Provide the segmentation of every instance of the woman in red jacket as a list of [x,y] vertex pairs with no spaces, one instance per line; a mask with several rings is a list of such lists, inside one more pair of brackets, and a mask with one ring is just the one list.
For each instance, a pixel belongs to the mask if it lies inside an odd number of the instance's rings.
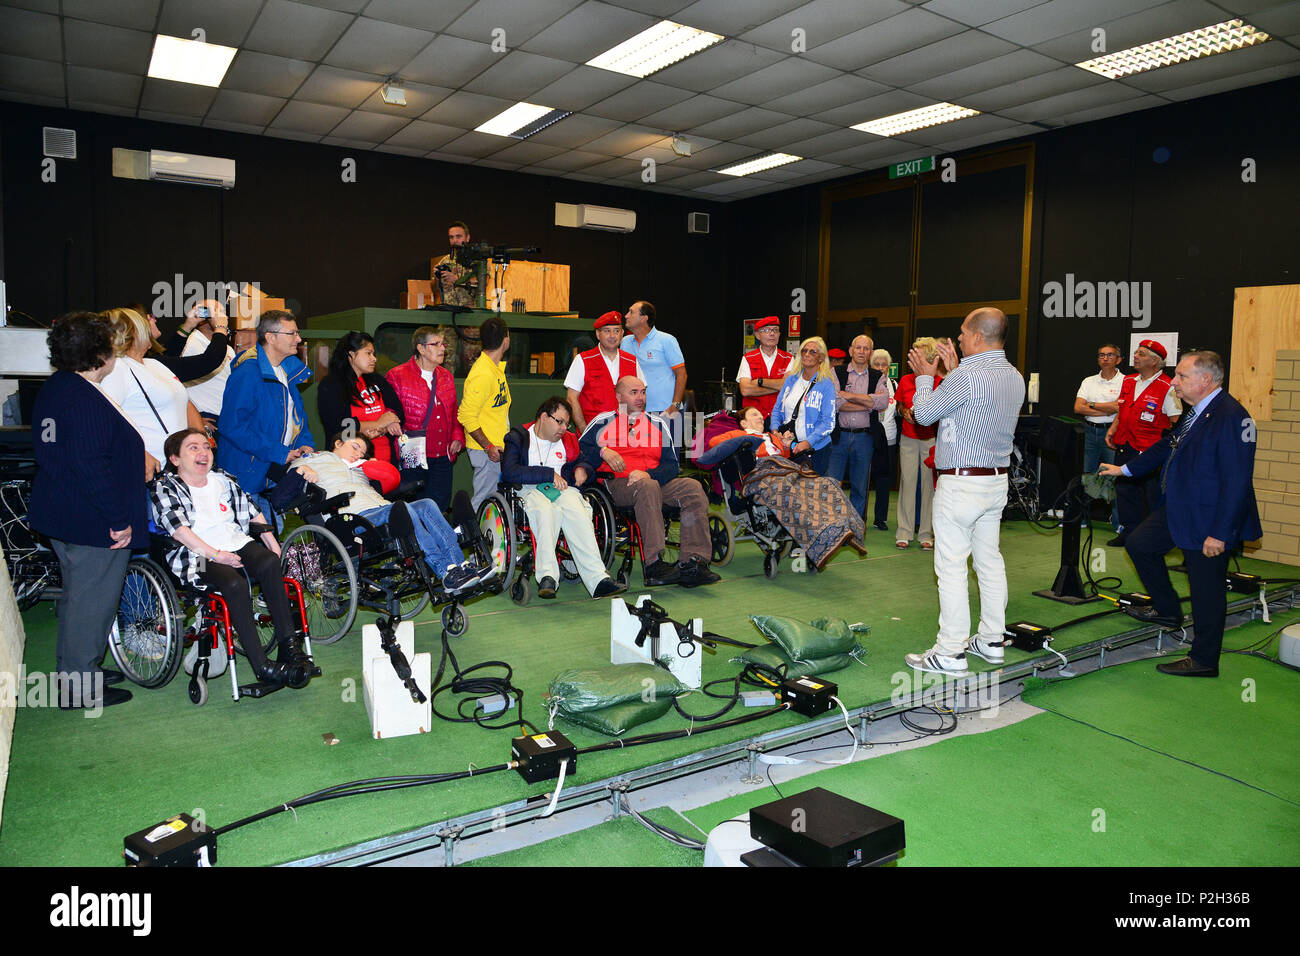
[[[387,373],[387,380],[396,394],[404,412],[408,439],[415,443],[403,456],[407,460],[413,454],[427,463],[425,492],[444,512],[450,507],[453,463],[464,447],[464,431],[457,418],[458,408],[454,378],[443,364],[446,354],[444,335],[433,326],[422,326],[412,334],[413,357]],[[420,442],[423,446],[422,456],[419,449]]]
[[[920,426],[915,423],[912,413],[912,405],[916,391],[915,374],[908,373],[900,381],[894,394],[901,429],[898,456],[900,474],[897,516],[896,546],[900,549],[908,548],[914,535],[919,538],[923,550],[933,550],[931,507],[934,488],[933,471],[925,462],[934,445],[936,426]],[[919,337],[911,347],[923,350],[931,361],[937,356],[935,337]],[[935,387],[942,381],[942,374],[935,374]],[[920,502],[919,515],[917,506],[918,486]],[[947,372],[940,359],[940,370]]]

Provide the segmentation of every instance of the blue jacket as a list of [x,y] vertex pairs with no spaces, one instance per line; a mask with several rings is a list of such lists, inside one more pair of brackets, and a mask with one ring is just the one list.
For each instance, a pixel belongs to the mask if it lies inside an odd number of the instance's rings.
[[32,434],[37,469],[27,509],[32,527],[52,538],[74,544],[108,548],[114,544],[108,531],[132,528],[132,548],[147,548],[149,543],[147,495],[144,477],[144,445],[139,433],[93,384],[72,371],[56,371],[41,387],[34,404]]
[[830,443],[836,417],[836,392],[834,378],[821,377],[814,379],[805,402],[802,397],[804,388],[808,383],[799,375],[791,375],[785,379],[771,415],[771,430],[778,430],[785,422],[784,402],[791,389],[797,389],[802,401],[805,427],[805,437],[814,451],[822,449]]
[[[287,411],[285,406],[286,389],[281,386],[264,351],[260,347],[242,352],[234,358],[224,391],[222,411],[219,420],[217,466],[234,477],[240,486],[250,494],[259,494],[267,488],[266,472],[272,463],[284,464],[291,450],[301,447],[315,447],[315,441],[308,427],[302,399],[296,386],[307,382],[312,373],[296,356],[288,356],[281,364],[289,386],[287,392],[292,406]],[[291,415],[296,431],[290,444],[283,444],[286,411]]]
[[1187,435],[1182,438],[1174,455],[1172,440],[1178,428],[1170,430],[1162,439],[1126,466],[1134,477],[1140,477],[1166,468],[1166,514],[1171,537],[1179,548],[1200,550],[1208,536],[1224,541],[1227,548],[1261,537],[1262,531],[1252,482],[1256,443],[1255,424],[1243,406],[1223,390],[1196,416]]

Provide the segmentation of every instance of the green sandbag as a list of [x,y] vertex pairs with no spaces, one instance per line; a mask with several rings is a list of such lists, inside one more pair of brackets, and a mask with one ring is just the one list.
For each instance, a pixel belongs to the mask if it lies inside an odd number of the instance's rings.
[[[769,640],[778,644],[792,660],[801,661],[818,660],[849,652],[856,644],[855,633],[851,627],[841,620],[825,618],[810,623],[806,623],[788,618],[763,615],[755,615],[750,618],[756,626]],[[832,629],[827,630],[819,624]]]
[[853,660],[854,655],[847,653],[831,655],[825,658],[807,661],[794,661],[782,651],[779,645],[773,643],[747,650],[738,656],[730,660],[734,663],[744,664],[753,664],[769,673],[783,673],[787,679],[795,679],[806,676],[824,674],[847,667]]
[[560,713],[568,715],[595,710],[630,701],[641,702],[645,699],[668,700],[687,692],[688,688],[666,669],[649,663],[632,663],[580,670],[573,669],[562,672],[551,681],[549,692]]
[[611,705],[600,709],[569,713],[561,712],[566,719],[587,728],[609,736],[619,736],[632,727],[657,719],[665,714],[672,704],[672,697],[666,696],[647,702],[639,699]]

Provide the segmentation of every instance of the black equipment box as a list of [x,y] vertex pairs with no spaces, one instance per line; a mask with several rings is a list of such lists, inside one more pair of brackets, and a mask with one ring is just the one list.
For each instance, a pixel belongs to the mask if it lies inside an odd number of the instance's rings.
[[784,680],[781,686],[782,699],[790,704],[790,710],[805,716],[812,717],[834,710],[837,706],[833,698],[838,694],[838,684],[813,676]]
[[1040,650],[1050,640],[1051,628],[1022,621],[1005,625],[1004,640],[1019,649],[1025,651]]
[[128,836],[124,840],[124,858],[126,866],[153,867],[196,867],[202,865],[216,865],[216,834],[204,823],[182,812],[172,818]]
[[1243,572],[1229,571],[1227,575],[1227,585],[1230,590],[1236,592],[1253,593],[1259,591],[1263,583],[1260,576]]
[[1144,608],[1152,605],[1152,600],[1149,595],[1141,592],[1126,592],[1118,596],[1117,601],[1117,605],[1121,608]]
[[517,772],[528,782],[532,783],[558,778],[561,765],[567,762],[566,776],[576,773],[576,747],[562,734],[552,730],[543,733],[514,738],[512,742],[512,758],[518,762]]
[[897,858],[905,847],[904,820],[820,788],[812,789],[750,810],[750,835],[799,866],[844,867],[884,863]]

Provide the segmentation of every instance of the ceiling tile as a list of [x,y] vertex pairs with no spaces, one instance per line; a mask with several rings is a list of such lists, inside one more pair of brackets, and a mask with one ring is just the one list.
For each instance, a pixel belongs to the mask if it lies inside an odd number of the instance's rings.
[[1140,98],[1143,94],[1129,87],[1119,84],[1101,85],[1038,99],[1019,106],[1007,108],[1001,111],[1003,115],[1024,123],[1042,122],[1054,125],[1059,124],[1059,116],[1085,109]]
[[[1106,52],[1117,52],[1127,48],[1219,22],[1224,16],[1223,10],[1204,0],[1177,0],[1130,15],[1094,24],[1087,28],[1035,45],[1035,51],[1071,64],[1091,59]],[[1094,27],[1105,30],[1103,51],[1094,49]]]
[[158,15],[159,0],[63,0],[62,11],[65,17],[148,31],[152,31]]
[[635,150],[646,147],[658,142],[664,138],[664,134],[660,131],[633,125],[624,125],[584,144],[584,151],[602,153],[612,157],[623,157]]
[[692,0],[608,0],[614,4],[635,11],[650,15],[658,19],[669,18],[676,14],[689,4]]
[[435,122],[470,130],[482,124],[514,104],[510,101],[459,91],[448,97],[420,118],[426,121]]
[[119,27],[68,19],[64,26],[64,39],[67,59],[70,64],[142,75],[147,72],[152,53],[153,34]]
[[3,0],[4,5],[36,12],[48,13],[56,15],[60,13],[60,0]]
[[510,138],[475,132],[468,132],[440,148],[442,152],[463,156],[484,158],[498,152],[516,141]]
[[1154,94],[1147,94],[1140,97],[1059,116],[1054,122],[1064,126],[1073,126],[1120,114],[1125,114],[1161,106],[1168,105],[1168,100]]
[[722,195],[748,192],[754,188],[752,180],[748,177],[728,177],[726,181],[710,185],[693,187],[694,192],[712,195]]
[[675,87],[655,83],[649,80],[641,80],[633,85],[587,108],[585,113],[626,122],[632,122],[651,114],[661,112],[692,97],[692,92]]
[[146,110],[157,112],[202,118],[217,94],[217,88],[150,78],[146,78],[140,102],[141,114]]
[[790,121],[794,118],[788,115],[756,107],[750,107],[746,109],[739,109],[730,115],[708,123],[695,127],[694,131],[702,135],[721,140],[735,140]]
[[268,0],[244,44],[247,49],[292,58],[317,61],[325,55],[353,21],[354,17],[348,14],[284,0]]
[[1124,79],[1126,85],[1148,92],[1165,93],[1184,87],[1228,78],[1237,75],[1296,61],[1300,56],[1294,48],[1286,44],[1270,41],[1263,44],[1186,62],[1131,76]]
[[264,130],[264,126],[221,120],[216,120],[209,117],[203,120],[201,125],[205,128],[219,129],[224,131],[254,135],[261,135]]
[[530,165],[566,153],[563,149],[529,141],[522,141],[509,146],[493,155],[494,160],[521,165]]
[[365,15],[370,18],[382,20],[436,33],[441,31],[473,5],[476,0],[439,0],[435,3],[425,0],[372,0],[365,8]]
[[734,140],[740,144],[754,146],[765,149],[773,149],[827,133],[840,132],[837,127],[811,119],[794,119],[787,122],[769,127],[750,134],[735,136]]
[[1108,83],[1105,78],[1073,66],[1065,66],[1053,71],[966,96],[961,99],[961,105],[987,112],[1001,110],[1058,94]]
[[355,108],[376,92],[382,81],[378,76],[357,73],[328,66],[318,66],[312,74],[302,85],[294,96],[295,100],[326,104],[351,109]]
[[434,39],[434,33],[361,16],[350,25],[328,54],[323,62],[333,66],[384,75],[395,74],[404,67]]
[[141,119],[170,124],[196,126],[201,125],[201,116],[189,114],[174,114],[168,112],[140,109],[137,115]]
[[744,108],[738,104],[704,94],[697,94],[681,102],[658,112],[646,116],[641,119],[643,125],[669,130],[684,130],[711,122]]
[[816,114],[814,118],[833,125],[847,127],[933,104],[933,100],[902,90],[893,90],[862,101]]
[[[3,98],[8,101],[23,103],[45,107],[64,108],[68,105],[64,97],[60,96],[51,96],[26,92],[11,88],[4,91]],[[105,108],[104,112],[126,115],[134,115],[134,111],[128,111],[117,108]]]
[[51,15],[6,7],[0,7],[0,53],[21,56],[34,59],[61,61],[63,55],[59,18]]
[[1292,36],[1300,32],[1300,2],[1290,2],[1266,9],[1249,17],[1247,22],[1276,37],[1283,36]]
[[286,102],[285,99],[240,91],[220,89],[205,117],[205,125],[210,125],[209,121],[215,120],[245,124],[251,124],[263,127],[272,121]]
[[815,53],[841,38],[907,10],[909,6],[900,0],[813,0],[756,28],[738,35],[739,39],[787,54],[792,53],[792,31],[799,29],[806,31],[807,52],[810,57],[824,63]]
[[733,143],[721,143],[715,146],[693,152],[692,156],[679,158],[675,163],[684,168],[703,170],[715,169],[755,155],[753,148]]
[[922,5],[925,9],[957,20],[972,26],[977,26],[1003,18],[1041,4],[1047,0],[930,0]]
[[566,148],[578,148],[624,125],[617,121],[581,114],[574,114],[531,136],[530,141]]
[[938,147],[958,139],[966,139],[983,134],[1016,128],[1021,125],[1020,121],[995,115],[986,114],[967,117],[948,123],[909,132],[905,135],[908,142],[924,146]]
[[559,109],[578,112],[638,82],[632,77],[583,65],[574,67],[571,71],[535,93],[535,101]]
[[321,134],[316,134],[295,130],[268,127],[263,134],[271,137],[292,140],[307,142],[320,142],[321,138]]
[[9,92],[55,98],[65,96],[64,72],[60,64],[49,61],[37,60],[4,54],[0,56],[0,89]]
[[447,153],[435,150],[426,154],[426,158],[436,161],[466,165],[474,163],[474,158],[470,156]]
[[778,98],[759,104],[768,109],[798,116],[810,115],[863,100],[887,91],[889,87],[860,76],[849,74],[839,74],[832,80],[796,90]]
[[[262,0],[223,0],[219,4],[207,0],[164,0],[157,27],[157,33],[182,38],[193,38],[195,28],[203,29],[205,41],[234,47],[241,47],[262,5]],[[152,30],[152,23],[144,28]]]
[[348,115],[349,111],[340,107],[296,101],[288,102],[268,128],[268,133],[275,131],[289,131],[305,134],[313,134],[317,137],[325,135]]
[[690,189],[705,185],[709,185],[720,182],[728,182],[733,181],[732,177],[713,172],[699,171],[701,172],[689,172],[674,180],[674,185],[680,188]]
[[718,86],[774,64],[783,58],[781,54],[735,40],[725,40],[671,66],[652,74],[654,81],[698,92],[708,92]]
[[[1044,132],[1041,128],[1024,124],[998,131],[988,132],[980,135],[951,142],[944,147],[944,151],[951,153],[957,152],[993,143],[1004,143],[1026,139]],[[885,164],[902,161],[912,158],[915,154],[898,156],[893,158],[887,158]]]
[[619,157],[619,158],[609,159],[602,163],[582,169],[583,174],[604,179],[620,179],[629,185],[633,183],[640,183],[643,170],[642,164],[638,161]]
[[340,147],[348,149],[363,150],[371,150],[375,149],[377,144],[371,141],[336,136],[331,135],[322,138],[320,142],[325,145]]
[[549,158],[539,160],[534,163],[535,167],[549,171],[553,174],[558,171],[573,171],[604,162],[609,158],[601,154],[572,149],[560,150]]
[[675,21],[725,35],[738,36],[790,11],[802,5],[796,0],[746,0],[742,5],[733,0],[698,0],[678,12]]
[[67,88],[69,101],[84,104],[107,105],[130,108],[133,112],[138,105],[143,84],[141,76],[72,66],[67,67]]
[[267,95],[285,97],[291,96],[312,73],[315,65],[306,61],[290,59],[241,49],[234,59],[222,82],[222,87]]
[[481,159],[474,162],[475,166],[483,167],[507,171],[518,171],[521,167],[517,164],[502,162],[495,159]]
[[901,55],[962,32],[963,27],[953,21],[919,9],[914,8],[809,52],[811,58],[838,68],[857,70],[867,68],[881,61]]
[[1144,8],[1157,6],[1166,0],[1090,0],[1086,4],[1074,0],[1048,0],[1048,2],[984,25],[983,29],[987,32],[1023,46],[1029,46],[1084,29],[1088,29],[1112,19],[1134,13]]
[[382,100],[382,87],[374,91],[358,108],[379,113],[398,116],[405,116],[409,118],[422,116],[453,93],[451,89],[427,86],[406,81],[403,85],[406,98],[406,106],[390,105]]
[[466,91],[509,99],[513,102],[535,102],[532,94],[572,71],[574,67],[570,63],[517,50],[502,55],[498,55],[492,64],[465,87]]
[[796,56],[792,56],[711,90],[712,94],[718,97],[752,105],[761,105],[772,99],[788,95],[792,91],[803,90],[835,79],[839,74],[833,69]]
[[375,151],[395,154],[413,157],[423,157],[427,151],[422,149],[390,145],[391,144],[382,144],[375,147]]
[[1014,44],[977,31],[968,31],[875,63],[858,71],[861,75],[882,83],[903,87],[987,61],[1015,50]]
[[415,120],[397,132],[387,140],[388,144],[405,148],[419,149],[425,152],[438,149],[464,134],[464,130],[457,128],[419,120]]
[[872,141],[820,156],[823,161],[848,166],[873,168],[878,165],[880,157],[896,154],[900,151],[914,147],[896,140],[872,138]]
[[498,61],[502,55],[494,52],[489,44],[443,35],[436,38],[401,70],[403,78],[436,86],[458,88]]
[[979,91],[994,88],[1060,69],[1063,65],[1059,61],[1028,50],[1019,50],[910,86],[913,92],[937,100],[957,103],[970,94]]
[[1293,61],[1285,64],[1256,71],[1230,75],[1174,90],[1164,91],[1163,96],[1173,100],[1182,100],[1211,95],[1251,85],[1271,82],[1300,74],[1300,62]]
[[504,30],[506,47],[511,48],[519,46],[580,4],[583,0],[528,0],[527,4],[515,0],[479,0],[470,9],[446,28],[445,32],[455,36],[490,43],[495,29]]
[[410,122],[409,118],[385,115],[373,112],[355,111],[330,131],[331,137],[341,137],[365,142],[372,146],[387,140]]
[[873,139],[871,135],[858,130],[848,129],[835,129],[834,131],[811,137],[806,137],[798,142],[778,144],[776,148],[781,151],[809,157],[821,158],[826,154],[857,146]]
[[650,27],[657,22],[656,18],[595,0],[587,0],[521,45],[521,49],[574,63],[583,63]]

